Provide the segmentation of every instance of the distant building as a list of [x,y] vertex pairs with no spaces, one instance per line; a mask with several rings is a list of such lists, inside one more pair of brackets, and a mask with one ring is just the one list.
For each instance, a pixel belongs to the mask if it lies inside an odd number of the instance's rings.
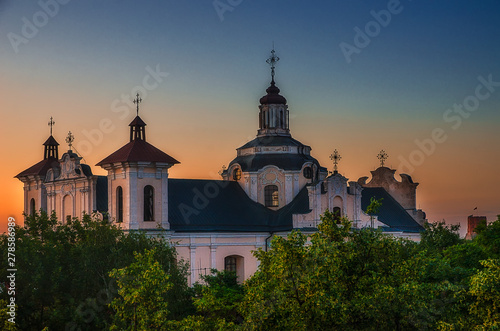
[[475,234],[475,229],[479,224],[483,222],[486,223],[487,221],[487,217],[485,216],[477,216],[469,215],[467,219],[467,233],[465,239],[469,240],[475,237],[476,233]]
[[[269,61],[272,65],[272,80],[260,102],[258,117],[259,126],[256,138],[238,148],[236,156],[221,173],[221,180],[170,179],[167,170],[180,162],[146,141],[146,124],[139,116],[139,96],[137,96],[137,115],[130,124],[130,141],[97,164],[108,171],[107,176],[94,176],[89,166],[81,163],[81,158],[71,150],[71,135],[69,149],[59,160],[58,145],[52,134],[45,143],[44,159],[16,176],[24,183],[24,211],[29,214],[41,208],[49,213],[54,211],[63,222],[69,217],[77,217],[94,211],[107,212],[110,220],[125,230],[145,230],[152,235],[163,233],[175,244],[180,257],[189,262],[191,267],[191,284],[198,280],[200,274],[209,272],[210,268],[234,270],[243,281],[256,271],[259,264],[250,251],[266,247],[273,235],[287,235],[293,228],[312,233],[316,230],[322,214],[327,208],[338,217],[346,216],[353,221],[356,228],[375,226],[395,236],[419,240],[426,214],[416,208],[416,190],[418,183],[414,183],[409,175],[401,175],[401,182],[394,178],[395,170],[382,166],[372,172],[372,180],[367,183],[367,176],[351,182],[335,170],[331,174],[311,154],[311,147],[303,144],[291,136],[289,111],[286,99],[282,96],[274,80],[274,64],[277,59],[273,54]],[[383,200],[381,209],[372,221],[365,211],[372,197]]]

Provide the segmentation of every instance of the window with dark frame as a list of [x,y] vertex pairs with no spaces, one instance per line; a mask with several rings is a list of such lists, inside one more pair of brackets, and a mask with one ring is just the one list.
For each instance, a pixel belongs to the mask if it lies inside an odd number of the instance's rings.
[[116,192],[116,217],[116,222],[120,223],[123,222],[123,190],[121,186],[118,186]]
[[275,185],[268,185],[264,188],[265,202],[265,206],[268,207],[278,207],[279,205],[279,196],[278,187]]
[[154,188],[150,185],[148,185],[144,187],[144,221],[154,221]]
[[236,168],[233,172],[233,180],[240,180],[241,178],[241,170],[240,168]]
[[237,260],[235,256],[229,256],[224,258],[224,267],[225,271],[234,272],[236,273],[237,269]]
[[30,201],[30,216],[34,216],[34,215],[36,211],[35,199],[33,197]]
[[333,213],[333,217],[337,224],[340,224],[341,222],[341,208],[339,207],[334,207],[333,210],[332,215]]
[[313,173],[312,168],[308,166],[303,169],[303,176],[307,179],[311,179],[313,177]]

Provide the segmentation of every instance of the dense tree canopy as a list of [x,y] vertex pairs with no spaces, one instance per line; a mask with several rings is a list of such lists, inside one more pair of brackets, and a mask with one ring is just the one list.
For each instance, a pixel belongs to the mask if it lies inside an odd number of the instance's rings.
[[[106,329],[119,330],[445,330],[494,330],[500,328],[500,220],[479,226],[474,240],[460,240],[456,227],[444,223],[426,224],[420,243],[395,238],[380,231],[369,228],[360,230],[354,229],[346,218],[339,220],[327,210],[316,232],[293,231],[286,237],[274,236],[270,249],[253,252],[260,262],[257,272],[241,285],[234,273],[214,270],[191,289],[186,285],[187,266],[177,260],[175,249],[165,240],[150,238],[139,232],[127,234],[104,221],[87,215],[80,221],[75,219],[62,226],[56,219],[43,213],[27,219],[25,227],[16,229],[17,287],[18,318],[15,327],[24,330],[40,330],[47,326],[50,330]],[[6,319],[6,310],[0,307],[0,327],[15,329]],[[3,248],[1,276],[5,279],[6,253]],[[3,287],[0,296],[0,304],[8,298]],[[6,248],[7,237],[2,235],[0,244]]]
[[[108,275],[112,269],[126,267],[134,261],[134,252],[142,252],[146,249],[155,249],[155,259],[160,262],[174,288],[166,299],[170,303],[169,318],[180,319],[190,312],[191,301],[186,279],[187,270],[185,265],[176,261],[176,253],[167,241],[147,237],[144,233],[136,232],[128,234],[104,220],[86,215],[80,220],[74,219],[62,225],[56,218],[55,213],[49,216],[44,212],[27,217],[24,227],[16,227],[16,297],[17,311],[16,326],[22,330],[42,330],[45,326],[52,330],[94,330],[107,328],[115,312],[107,306],[118,294],[117,283]],[[0,276],[5,280],[7,265],[7,236],[0,236],[2,251]],[[8,298],[4,290],[0,295],[0,301]]]

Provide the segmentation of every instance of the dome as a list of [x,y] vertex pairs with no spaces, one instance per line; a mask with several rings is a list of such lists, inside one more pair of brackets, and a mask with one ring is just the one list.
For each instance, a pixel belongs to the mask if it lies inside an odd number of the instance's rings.
[[280,90],[275,84],[274,79],[266,90],[267,94],[260,99],[260,103],[261,105],[272,104],[285,104],[288,102],[287,101],[283,96],[279,94]]

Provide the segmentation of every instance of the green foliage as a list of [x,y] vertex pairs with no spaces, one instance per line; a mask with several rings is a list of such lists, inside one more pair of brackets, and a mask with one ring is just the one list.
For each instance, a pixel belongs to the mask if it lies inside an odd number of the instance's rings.
[[376,215],[379,211],[379,210],[382,205],[383,198],[382,198],[378,200],[373,197],[371,197],[370,202],[371,203],[367,206],[366,213],[367,214],[371,216]]
[[237,325],[242,322],[242,318],[237,309],[244,295],[244,287],[237,282],[237,275],[233,272],[213,270],[211,275],[202,276],[202,283],[197,283],[193,286],[195,291],[194,304],[198,313],[189,317],[176,324],[176,329],[181,330],[231,330],[237,328]]
[[[291,232],[287,237],[274,236],[269,252],[261,249],[254,252],[260,263],[258,271],[241,286],[234,273],[215,270],[191,289],[186,286],[187,264],[177,262],[175,250],[163,239],[150,238],[143,233],[125,233],[103,220],[86,215],[80,220],[75,219],[61,226],[53,215],[40,214],[27,219],[25,228],[16,227],[17,288],[30,290],[16,292],[17,312],[16,327],[23,330],[103,329],[126,330],[355,330],[491,330],[500,328],[500,220],[479,226],[475,239],[468,241],[459,239],[456,226],[448,226],[442,222],[426,225],[420,243],[402,240],[372,229],[355,230],[348,219],[335,220],[335,215],[326,210],[316,233]],[[6,277],[6,250],[2,250],[0,276]],[[7,238],[4,234],[0,239],[0,245],[7,245]],[[0,294],[0,303],[5,302],[6,294],[4,290]],[[376,200],[370,212],[374,213],[380,201]],[[3,317],[0,326],[10,327]],[[0,316],[5,316],[5,311],[0,308]]]
[[[8,302],[7,300],[1,299],[0,300],[0,329],[4,331],[14,331],[19,330],[16,325],[16,324],[8,320],[11,319],[16,316],[15,315],[13,316],[9,315],[9,310],[7,306]],[[17,306],[16,309],[17,311]]]
[[236,309],[238,303],[242,300],[244,293],[243,286],[238,283],[236,273],[227,271],[220,271],[213,269],[211,275],[206,275],[201,277],[204,284],[197,283],[194,287],[196,295],[194,300],[194,304],[198,312],[211,319],[224,319],[230,322],[236,322],[241,321],[241,317]]
[[168,298],[169,292],[174,284],[170,281],[169,277],[155,257],[155,249],[150,250],[145,250],[144,254],[138,253],[134,253],[136,261],[124,268],[120,269],[114,269],[109,273],[111,277],[115,279],[119,288],[118,292],[119,296],[112,300],[110,306],[114,311],[114,318],[110,330],[143,330],[164,329],[168,324],[169,315],[168,304]]
[[496,221],[492,222],[488,225],[484,222],[478,225],[475,230],[477,234],[475,240],[485,251],[489,257],[500,258],[500,214]]
[[[112,269],[125,267],[134,261],[134,253],[155,248],[158,260],[170,276],[170,281],[175,285],[170,296],[169,317],[173,319],[182,319],[192,306],[186,280],[187,266],[182,263],[177,263],[175,250],[165,241],[149,238],[143,233],[136,232],[128,234],[104,220],[85,214],[81,220],[74,219],[61,225],[57,220],[55,214],[49,216],[44,212],[27,217],[24,227],[16,227],[16,287],[16,304],[18,304],[17,326],[23,330],[40,330],[46,327],[52,330],[79,329],[84,330],[104,329],[111,320],[112,310],[107,306],[118,293],[116,284],[108,275]],[[5,280],[7,265],[6,250],[1,249],[2,259],[0,263],[0,277]],[[4,234],[0,238],[0,246],[6,247],[8,238]],[[6,293],[0,293],[0,299],[6,299]]]
[[476,328],[480,330],[485,330],[500,329],[500,259],[490,259],[481,262],[485,269],[479,272],[471,278],[469,293],[472,297],[473,301],[469,309],[470,314],[474,317],[478,323]]
[[436,252],[440,252],[447,248],[462,242],[458,232],[461,225],[447,225],[443,220],[442,222],[430,223],[425,223],[424,226],[425,231],[421,233],[421,237],[420,246],[430,251]]
[[446,316],[450,305],[456,300],[454,294],[459,289],[445,277],[450,268],[446,261],[430,256],[415,243],[397,239],[372,230],[351,231],[350,222],[344,219],[338,226],[330,212],[323,214],[319,232],[309,236],[294,230],[287,238],[273,237],[270,251],[258,250],[255,254],[260,262],[259,270],[246,283],[246,294],[241,305],[241,311],[245,321],[242,329],[269,330],[379,330],[430,329],[437,328],[441,320]]

